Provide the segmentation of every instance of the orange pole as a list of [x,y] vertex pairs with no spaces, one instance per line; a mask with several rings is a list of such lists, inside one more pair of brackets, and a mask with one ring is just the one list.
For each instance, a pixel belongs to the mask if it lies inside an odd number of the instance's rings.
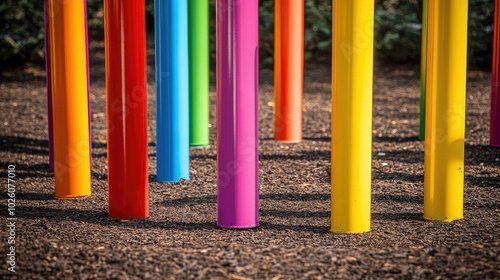
[[54,161],[55,183],[55,197],[65,199],[87,196],[91,195],[90,144],[88,110],[88,95],[86,42],[85,1],[71,1],[49,0],[51,63],[51,70],[54,140]]
[[275,139],[284,142],[300,142],[302,139],[302,110],[303,88],[304,48],[304,0],[276,0],[275,5],[275,94]]

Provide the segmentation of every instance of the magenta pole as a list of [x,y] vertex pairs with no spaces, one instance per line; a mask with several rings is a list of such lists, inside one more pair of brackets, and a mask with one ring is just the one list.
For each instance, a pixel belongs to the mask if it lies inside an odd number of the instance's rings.
[[490,141],[490,146],[496,147],[500,147],[500,0],[495,0],[494,32],[493,47],[492,75],[492,89],[491,98]]
[[51,64],[50,35],[49,21],[48,8],[48,0],[44,0],[44,8],[45,30],[45,50],[46,72],[47,100],[48,122],[48,134],[49,156],[49,168],[50,172],[54,172],[54,157],[53,134],[53,123],[52,100],[52,92],[51,69]]
[[217,149],[218,191],[217,200],[218,218],[217,223],[218,227],[240,229],[253,228],[259,226],[258,201],[258,0],[216,0],[217,28]]
[[85,20],[86,42],[86,46],[87,68],[87,82],[88,88],[87,86],[88,94],[88,111],[89,133],[89,137],[90,141],[89,145],[90,149],[90,157],[91,167],[92,165],[92,128],[91,124],[92,120],[91,105],[91,97],[90,76],[90,68],[89,49],[88,28],[88,1],[85,1]]

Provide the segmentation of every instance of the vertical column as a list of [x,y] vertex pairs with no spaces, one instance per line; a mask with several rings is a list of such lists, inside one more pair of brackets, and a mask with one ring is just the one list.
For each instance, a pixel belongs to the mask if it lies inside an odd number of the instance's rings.
[[54,163],[55,181],[55,194],[57,198],[73,198],[91,195],[90,172],[90,159],[88,107],[88,93],[87,72],[85,6],[84,1],[71,1],[49,0],[48,7],[49,13],[51,64],[51,81],[52,91]]
[[89,50],[88,29],[88,9],[87,4],[88,0],[84,0],[85,6],[85,28],[86,48],[87,70],[87,84],[88,106],[88,111],[89,133],[89,141],[90,153],[90,157],[91,167],[92,165],[92,124],[91,99],[91,95],[90,74],[90,63]]
[[[54,171],[54,161],[53,118],[52,95],[51,53],[50,42],[50,27],[49,4],[49,0],[44,0],[44,10],[45,32],[45,50],[46,72],[47,94],[48,127],[48,137],[49,159],[49,171]],[[90,155],[92,150],[91,123],[90,96],[90,81],[88,47],[88,36],[87,5],[87,1],[83,0],[85,7],[84,16],[85,14],[85,39],[87,63],[87,83],[88,101],[89,139]]]
[[109,214],[110,218],[131,219],[145,218],[149,216],[148,193],[148,149],[146,55],[145,0],[104,0],[105,22],[106,82],[108,133],[108,172]]
[[333,81],[332,118],[332,154],[331,231],[335,233],[358,233],[370,231],[371,175],[372,118],[374,17],[374,0],[334,0]]
[[218,192],[217,198],[218,212],[217,226],[225,228],[251,228],[259,226],[258,213],[258,0],[216,0],[217,22],[217,146]]
[[53,119],[52,96],[52,84],[51,80],[52,78],[51,69],[51,59],[50,36],[50,27],[49,4],[49,0],[44,0],[44,10],[45,32],[45,51],[46,73],[47,95],[48,126],[49,164],[49,171],[54,172],[54,161],[53,128]]
[[189,83],[188,50],[188,1],[168,0],[155,0],[155,29],[156,51],[156,79],[157,101],[157,181],[162,182],[178,182],[182,179],[189,179]]
[[464,159],[465,116],[466,94],[467,38],[468,10],[468,0],[429,0],[429,15],[428,42],[427,105],[425,151],[424,200],[424,219],[447,222],[463,218]]
[[275,139],[284,142],[300,142],[302,139],[302,110],[303,88],[304,48],[304,0],[276,0],[275,5],[275,77],[274,81],[275,85]]
[[421,80],[420,78],[421,85],[420,89],[421,93],[420,104],[420,123],[419,138],[421,141],[425,140],[425,129],[426,107],[426,86],[427,64],[427,47],[428,25],[428,0],[423,0],[422,25],[422,33],[421,56]]
[[492,73],[492,89],[491,98],[490,141],[490,145],[496,147],[500,147],[500,0],[495,0],[495,10],[494,29],[493,50]]
[[190,145],[197,147],[208,147],[209,145],[209,56],[209,1],[205,0],[188,0],[189,18],[189,90],[189,119]]

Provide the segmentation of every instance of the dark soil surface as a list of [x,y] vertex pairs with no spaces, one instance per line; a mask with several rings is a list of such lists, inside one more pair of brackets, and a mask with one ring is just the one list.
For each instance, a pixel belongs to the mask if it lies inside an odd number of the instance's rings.
[[[150,219],[124,222],[107,218],[107,171],[104,56],[102,43],[94,42],[91,48],[93,148],[92,185],[93,194],[90,198],[68,201],[54,200],[54,177],[48,170],[48,155],[45,74],[43,66],[27,67],[1,75],[0,89],[1,147],[0,156],[2,194],[0,216],[2,231],[0,255],[6,258],[7,240],[7,222],[6,169],[9,164],[15,164],[17,172],[16,237],[17,274],[8,273],[6,261],[1,260],[0,278],[61,279],[104,279],[241,279],[416,278],[420,279],[441,278],[500,279],[500,150],[488,146],[490,87],[490,73],[468,71],[467,121],[465,183],[465,219],[450,223],[436,223],[423,220],[423,143],[418,141],[419,109],[419,69],[415,67],[379,67],[375,68],[373,141],[372,232],[358,235],[337,235],[330,233],[330,156],[331,72],[329,68],[312,65],[306,68],[304,103],[304,142],[297,144],[283,144],[273,140],[273,94],[272,71],[261,71],[260,104],[260,159],[261,227],[251,230],[225,230],[216,227],[216,177],[215,106],[211,107],[211,149],[192,149],[191,180],[177,184],[161,184],[155,181],[155,93],[153,69],[154,51],[148,50],[150,171]],[[216,94],[212,92],[211,97],[214,105]]]

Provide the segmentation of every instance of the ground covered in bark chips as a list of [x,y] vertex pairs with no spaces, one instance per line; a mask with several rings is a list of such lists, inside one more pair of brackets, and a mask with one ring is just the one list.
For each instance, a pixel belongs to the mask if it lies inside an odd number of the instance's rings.
[[[54,177],[48,170],[48,155],[45,74],[43,67],[28,67],[2,74],[0,85],[1,150],[0,157],[2,194],[0,216],[2,223],[0,278],[67,279],[243,279],[414,278],[424,279],[452,278],[489,279],[500,278],[500,150],[488,146],[490,87],[490,73],[470,71],[468,77],[465,176],[465,219],[451,223],[436,223],[423,220],[423,143],[418,141],[419,109],[419,69],[410,67],[380,67],[375,68],[373,137],[372,232],[360,235],[335,235],[329,232],[330,220],[330,161],[331,71],[326,67],[310,66],[306,68],[304,103],[304,141],[298,144],[283,144],[273,140],[273,95],[272,72],[268,70],[261,71],[260,102],[260,201],[261,227],[251,230],[225,230],[216,227],[216,175],[215,106],[211,108],[211,149],[191,149],[191,180],[175,184],[160,184],[155,181],[155,120],[154,51],[148,50],[149,115],[150,219],[126,222],[108,219],[107,214],[107,168],[104,61],[103,44],[94,42],[91,47],[93,150],[92,181],[92,197],[64,202],[54,199]],[[16,275],[7,271],[6,255],[7,245],[7,167],[14,163],[17,171],[16,216]],[[212,86],[211,101],[216,102]]]

